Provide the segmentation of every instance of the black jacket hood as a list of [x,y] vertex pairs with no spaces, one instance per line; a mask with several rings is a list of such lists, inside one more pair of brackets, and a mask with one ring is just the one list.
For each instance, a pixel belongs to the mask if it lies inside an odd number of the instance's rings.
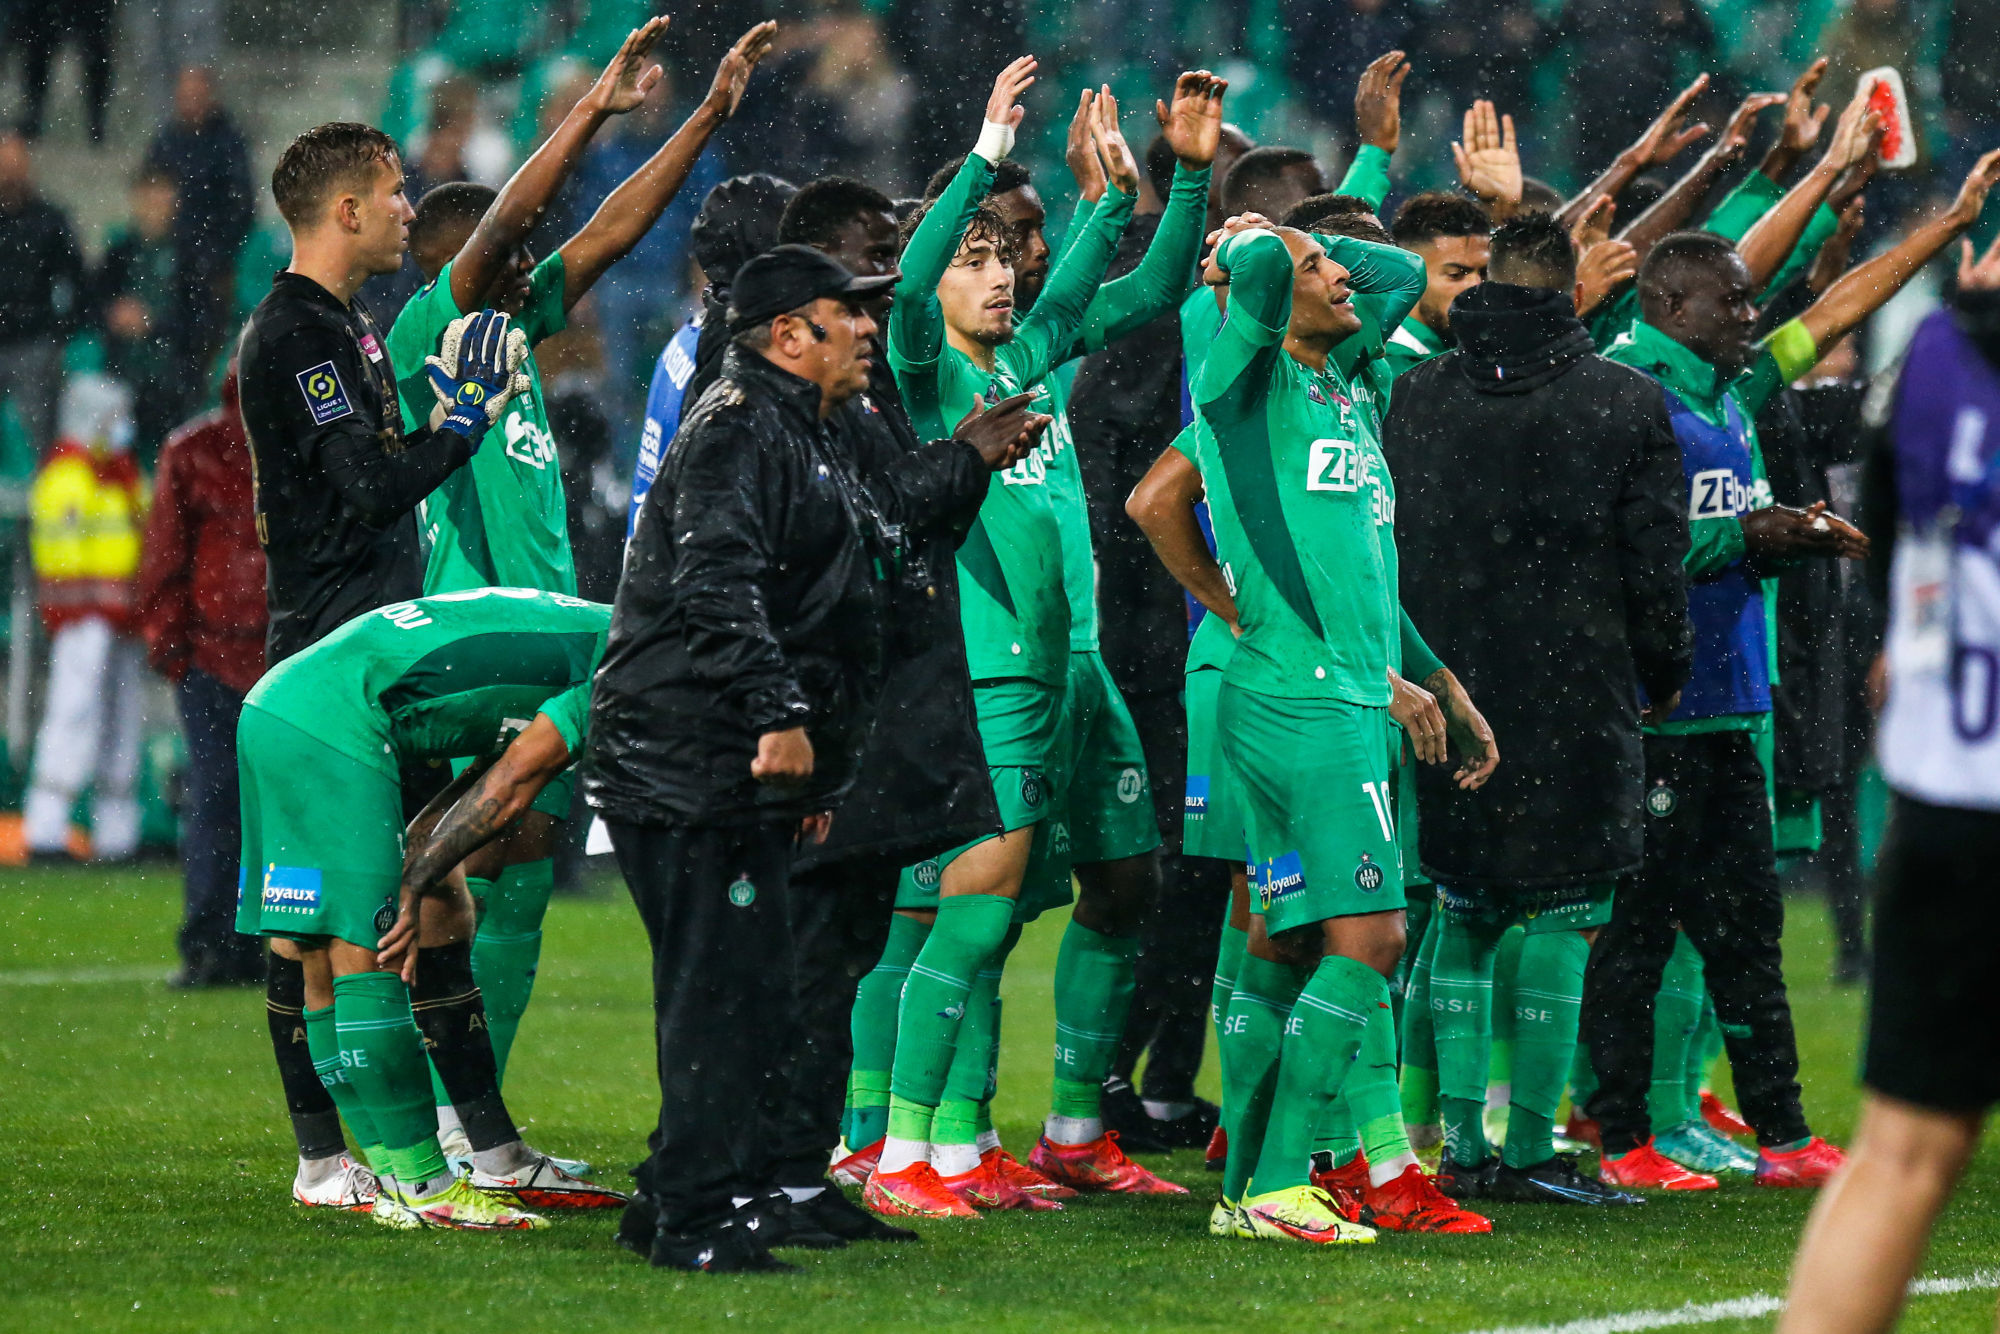
[[1458,368],[1482,393],[1519,394],[1557,378],[1578,360],[1596,350],[1586,328],[1576,315],[1570,296],[1557,290],[1487,281],[1469,289],[1452,302],[1449,324],[1459,344]]
[[1955,320],[1961,329],[1976,345],[1981,353],[1991,363],[2000,367],[2000,291],[1980,290],[1966,290],[1956,293],[1952,299]]

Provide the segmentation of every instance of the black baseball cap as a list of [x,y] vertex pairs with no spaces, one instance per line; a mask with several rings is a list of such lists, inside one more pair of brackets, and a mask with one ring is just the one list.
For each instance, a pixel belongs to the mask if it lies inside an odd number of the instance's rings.
[[886,291],[899,279],[897,274],[857,277],[835,259],[821,251],[805,245],[787,244],[775,247],[751,259],[737,271],[730,288],[729,328],[732,334],[750,328],[824,297],[865,298]]

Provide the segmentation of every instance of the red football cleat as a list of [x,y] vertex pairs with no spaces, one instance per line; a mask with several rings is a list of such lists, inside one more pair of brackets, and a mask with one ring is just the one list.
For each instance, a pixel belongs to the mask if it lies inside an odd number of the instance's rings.
[[977,1211],[949,1190],[930,1163],[920,1162],[893,1173],[873,1172],[864,1188],[863,1203],[874,1212],[887,1216],[935,1218],[958,1217],[977,1217]]
[[945,1188],[963,1201],[980,1209],[1017,1209],[1033,1211],[1061,1210],[1063,1206],[1057,1200],[1027,1193],[1013,1184],[995,1161],[983,1158],[978,1167],[961,1174],[939,1177]]
[[1368,1186],[1365,1167],[1362,1174],[1364,1186],[1362,1201],[1366,1212],[1361,1220],[1380,1230],[1460,1234],[1486,1234],[1492,1231],[1490,1219],[1464,1208],[1438,1190],[1434,1181],[1425,1175],[1420,1165],[1411,1164],[1396,1178],[1380,1187]]
[[1350,1222],[1360,1223],[1368,1221],[1363,1216],[1364,1198],[1368,1189],[1369,1171],[1365,1155],[1357,1153],[1346,1165],[1324,1171],[1312,1171],[1309,1184],[1325,1193],[1337,1213]]
[[1204,1170],[1215,1171],[1224,1170],[1227,1156],[1227,1134],[1222,1125],[1218,1123],[1204,1152]]
[[1753,1128],[1734,1110],[1730,1108],[1712,1091],[1704,1090],[1700,1096],[1700,1113],[1711,1128],[1724,1135],[1737,1136],[1748,1136],[1754,1134]]
[[991,1164],[996,1172],[1013,1187],[1025,1194],[1052,1201],[1074,1198],[1078,1192],[1047,1177],[1022,1163],[1003,1148],[994,1148],[982,1153],[982,1164]]
[[1650,1139],[1623,1155],[1602,1154],[1598,1177],[1605,1184],[1628,1188],[1657,1189],[1671,1191],[1715,1190],[1720,1184],[1716,1177],[1694,1172],[1675,1163],[1658,1152]]
[[879,1139],[872,1144],[853,1152],[833,1163],[829,1171],[831,1178],[839,1185],[864,1187],[879,1161],[885,1140]]
[[1815,1135],[1803,1147],[1788,1151],[1761,1148],[1754,1174],[1754,1182],[1760,1186],[1783,1188],[1816,1188],[1826,1183],[1846,1161],[1844,1151]]
[[1044,1176],[1081,1191],[1105,1191],[1146,1195],[1187,1195],[1187,1188],[1160,1177],[1128,1158],[1117,1144],[1118,1134],[1111,1130],[1088,1144],[1072,1146],[1054,1144],[1044,1135],[1039,1138],[1028,1165]]
[[1564,1135],[1569,1139],[1588,1144],[1595,1148],[1601,1148],[1601,1132],[1598,1122],[1589,1118],[1579,1109],[1573,1108],[1564,1129]]

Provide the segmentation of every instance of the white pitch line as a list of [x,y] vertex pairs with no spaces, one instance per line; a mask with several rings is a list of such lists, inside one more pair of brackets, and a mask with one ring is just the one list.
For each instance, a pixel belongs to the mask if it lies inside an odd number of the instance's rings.
[[[1784,1305],[1783,1298],[1764,1293],[1707,1304],[1691,1304],[1670,1310],[1634,1311],[1553,1324],[1511,1326],[1480,1331],[1476,1334],[1641,1334],[1645,1331],[1755,1318],[1777,1313]],[[1911,1283],[1908,1290],[1911,1297],[2000,1289],[2000,1270],[1983,1269],[1961,1277],[1925,1279]]]
[[146,981],[163,981],[171,971],[162,964],[147,965],[109,966],[62,970],[0,970],[0,986],[58,986]]

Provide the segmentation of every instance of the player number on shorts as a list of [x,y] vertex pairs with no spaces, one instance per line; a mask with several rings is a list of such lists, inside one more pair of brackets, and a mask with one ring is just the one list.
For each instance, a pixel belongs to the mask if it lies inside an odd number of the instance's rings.
[[1388,841],[1393,841],[1395,837],[1390,801],[1388,782],[1384,780],[1379,782],[1367,782],[1362,785],[1375,809],[1383,838]]

